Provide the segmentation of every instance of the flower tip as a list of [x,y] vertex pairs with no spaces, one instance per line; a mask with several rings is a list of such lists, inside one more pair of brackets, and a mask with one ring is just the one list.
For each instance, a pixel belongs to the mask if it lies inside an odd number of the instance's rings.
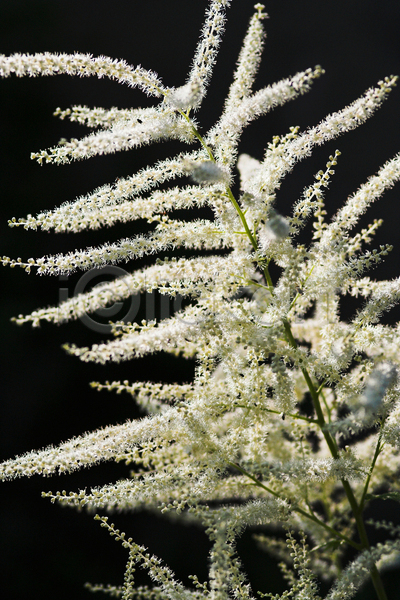
[[261,19],[268,18],[269,18],[269,15],[262,11],[265,9],[265,5],[261,4],[262,3],[258,3],[254,5],[254,8],[259,11],[257,17]]
[[196,78],[190,81],[186,84],[178,88],[169,90],[165,97],[166,101],[174,108],[178,110],[186,111],[190,109],[195,109],[199,107],[204,96],[204,89],[199,79]]

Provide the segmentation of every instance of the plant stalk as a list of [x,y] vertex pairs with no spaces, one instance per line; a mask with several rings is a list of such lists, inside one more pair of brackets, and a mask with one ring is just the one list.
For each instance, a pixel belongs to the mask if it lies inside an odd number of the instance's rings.
[[[298,507],[293,507],[294,510],[303,516],[317,523],[358,550],[368,550],[370,546],[361,512],[362,504],[358,504],[353,491],[347,479],[341,479],[342,484],[354,516],[361,544],[356,544],[348,538],[339,533],[322,521]],[[319,395],[305,366],[300,366],[301,370],[309,390],[317,417],[317,422],[329,448],[331,455],[336,460],[339,456],[338,448],[334,438],[326,428],[326,422],[319,399]],[[228,185],[226,192],[238,215],[254,251],[258,252],[258,244],[256,238],[250,231],[244,214]],[[388,600],[378,569],[375,564],[370,570],[370,574],[377,596],[379,600]],[[204,140],[191,121],[188,115],[179,111],[192,126],[193,132],[214,163],[215,161],[212,151],[207,145]],[[292,348],[297,349],[297,343],[291,330],[290,323],[284,318],[283,323],[288,343]],[[279,499],[277,494],[262,484],[238,465],[230,463],[234,467],[252,479],[257,486],[261,487]],[[274,286],[268,270],[268,265],[264,265],[263,271],[270,293],[274,296]]]

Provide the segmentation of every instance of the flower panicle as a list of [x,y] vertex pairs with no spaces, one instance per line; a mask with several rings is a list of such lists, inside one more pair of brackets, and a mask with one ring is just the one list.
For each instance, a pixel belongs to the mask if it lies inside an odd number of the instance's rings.
[[[8,222],[11,227],[58,232],[76,232],[124,223],[146,221],[146,231],[93,247],[26,260],[2,257],[1,264],[47,275],[62,275],[105,268],[121,275],[61,302],[14,318],[17,324],[59,323],[104,315],[104,310],[134,298],[140,302],[149,295],[169,297],[169,312],[158,317],[146,310],[146,319],[120,318],[109,326],[110,337],[92,345],[65,344],[63,350],[85,362],[104,364],[164,353],[189,360],[186,380],[163,383],[123,380],[92,382],[91,389],[130,396],[143,415],[1,463],[0,479],[67,473],[105,461],[123,462],[134,469],[122,480],[89,489],[43,493],[50,501],[91,511],[158,510],[203,527],[211,543],[208,580],[186,588],[169,568],[100,515],[95,518],[129,553],[123,586],[91,586],[117,597],[150,600],[254,600],[236,549],[236,539],[246,527],[282,526],[287,531],[287,540],[274,540],[272,550],[286,561],[281,568],[290,588],[275,600],[319,600],[316,576],[334,580],[326,600],[351,599],[369,573],[380,600],[384,600],[377,563],[400,551],[398,526],[386,525],[395,539],[371,547],[362,514],[371,497],[400,501],[393,476],[400,469],[399,327],[379,323],[380,316],[400,301],[400,281],[375,281],[364,273],[389,255],[390,245],[365,250],[382,221],[378,218],[360,231],[352,232],[369,206],[400,179],[400,155],[395,156],[353,194],[329,222],[324,198],[341,152],[335,150],[296,203],[290,217],[283,216],[278,191],[283,178],[315,148],[364,123],[378,109],[397,81],[389,76],[352,103],[302,132],[297,126],[270,141],[261,158],[238,152],[242,130],[256,119],[304,93],[324,72],[320,65],[253,91],[264,43],[265,5],[255,4],[220,118],[204,133],[193,116],[203,103],[224,30],[230,0],[210,0],[189,75],[183,85],[167,88],[156,73],[108,57],[85,54],[17,54],[0,57],[0,76],[78,75],[105,78],[139,89],[157,100],[153,107],[127,109],[78,106],[55,110],[56,116],[94,129],[89,134],[33,154],[37,162],[61,164],[168,140],[194,147],[54,208]],[[341,299],[346,294],[365,302],[352,318],[343,318]],[[134,588],[135,567],[147,569],[155,586]],[[358,553],[350,560],[348,546]]]

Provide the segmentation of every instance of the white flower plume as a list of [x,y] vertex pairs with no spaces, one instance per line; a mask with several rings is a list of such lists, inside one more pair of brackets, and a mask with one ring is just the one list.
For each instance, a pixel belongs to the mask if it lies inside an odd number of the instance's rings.
[[[210,0],[190,71],[184,84],[169,87],[153,72],[110,58],[79,54],[18,54],[0,57],[0,77],[64,74],[105,78],[139,89],[157,100],[153,107],[127,109],[78,106],[56,110],[54,115],[93,129],[86,135],[31,154],[40,164],[69,162],[170,140],[193,147],[55,208],[8,221],[11,227],[58,232],[77,232],[145,219],[146,232],[93,247],[30,259],[2,257],[1,263],[46,275],[61,275],[123,263],[131,271],[53,306],[15,317],[17,324],[62,323],[87,316],[136,295],[155,292],[180,301],[166,319],[112,323],[112,337],[92,345],[65,344],[66,351],[83,361],[104,364],[164,353],[196,361],[193,380],[170,383],[154,381],[98,381],[91,384],[98,391],[129,394],[144,416],[79,436],[60,444],[7,460],[0,465],[0,479],[67,473],[105,461],[123,461],[134,469],[125,479],[89,489],[44,493],[53,502],[93,510],[157,510],[203,526],[211,542],[208,581],[185,587],[164,564],[102,517],[97,519],[130,553],[123,586],[90,586],[117,597],[150,600],[250,600],[254,597],[235,549],[236,540],[245,527],[270,525],[286,528],[287,540],[258,535],[262,547],[286,562],[282,567],[289,589],[274,600],[319,600],[316,576],[334,580],[326,600],[351,598],[369,575],[380,600],[386,599],[377,565],[384,557],[400,551],[399,527],[385,527],[396,539],[371,547],[363,518],[365,506],[376,498],[399,501],[400,387],[400,327],[379,323],[380,316],[400,301],[400,281],[375,281],[366,273],[388,255],[392,246],[367,249],[382,221],[377,219],[357,232],[360,218],[379,197],[400,179],[400,154],[396,155],[344,202],[330,223],[326,221],[325,198],[340,152],[336,149],[296,202],[289,217],[278,207],[281,180],[317,147],[361,125],[379,108],[395,84],[396,76],[385,77],[351,104],[301,132],[297,126],[267,143],[263,158],[254,158],[238,145],[244,128],[276,107],[305,94],[324,71],[319,65],[257,90],[253,89],[264,44],[265,5],[256,3],[219,119],[204,133],[193,116],[204,100],[223,34],[230,0]],[[138,565],[148,570],[155,586],[134,588],[134,571]],[[352,317],[343,319],[341,299],[348,295],[362,300]],[[351,560],[349,546],[358,554]]]

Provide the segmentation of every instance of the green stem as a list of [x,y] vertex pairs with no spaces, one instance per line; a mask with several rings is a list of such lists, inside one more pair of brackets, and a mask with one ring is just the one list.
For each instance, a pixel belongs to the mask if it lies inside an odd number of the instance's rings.
[[[226,186],[226,192],[228,197],[235,209],[241,221],[247,236],[255,252],[258,252],[258,246],[256,238],[251,232],[247,223],[245,216],[233,194],[229,186]],[[211,161],[216,163],[213,153],[197,129],[193,124],[188,114],[185,113],[179,110],[178,112],[184,117],[191,126],[193,133],[203,147],[207,152]],[[271,294],[274,295],[274,286],[268,269],[268,265],[264,265],[263,270],[264,276]]]
[[[255,238],[251,232],[248,226],[245,216],[233,194],[229,186],[226,186],[226,192],[228,197],[235,209],[241,221],[245,231],[254,249],[257,253],[258,247],[257,242]],[[188,115],[182,111],[179,111],[182,116],[186,119],[191,126],[193,133],[198,140],[202,146],[207,152],[211,161],[216,162],[212,151],[207,144],[199,132],[193,124]],[[268,272],[268,268],[266,267],[267,274],[266,279],[268,283],[269,288],[272,289],[273,288],[273,284]],[[264,272],[265,275],[265,269]]]
[[388,600],[385,589],[384,588],[383,583],[376,565],[373,565],[373,566],[370,571],[370,574],[376,593],[379,600]]
[[185,112],[179,109],[176,110],[183,116],[189,124],[195,137],[197,138],[202,146],[207,152],[211,161],[216,162],[211,150],[207,145],[203,138],[195,126],[190,118],[189,113],[185,113]]
[[[358,504],[348,480],[342,479],[341,481],[354,516],[361,544],[355,544],[351,539],[344,536],[313,515],[307,513],[298,507],[292,509],[315,522],[333,534],[359,550],[371,548],[370,546],[365,527],[361,514],[362,504]],[[325,427],[326,423],[319,399],[319,395],[313,383],[306,367],[300,366],[311,396],[319,425],[333,458],[337,459],[339,454],[336,442],[330,433]],[[258,245],[256,240],[249,228],[246,219],[229,186],[227,186],[226,192],[240,219],[253,248],[257,253]],[[370,571],[372,581],[379,600],[388,600],[378,570],[374,564]],[[193,124],[188,114],[179,111],[192,127],[192,131],[208,154],[211,161],[216,162],[211,150]],[[297,343],[293,336],[289,322],[284,318],[283,323],[288,341],[292,348],[297,349]],[[252,479],[257,486],[261,487],[279,499],[277,494],[262,484],[255,478],[233,463],[228,463]],[[274,296],[274,286],[268,270],[268,265],[264,265],[263,271],[270,293]]]
[[268,265],[265,265],[263,269],[263,272],[265,279],[267,282],[269,290],[272,296],[274,296],[274,287],[270,274],[269,275]]
[[[321,406],[317,391],[306,368],[302,366],[301,369],[311,395],[317,416],[317,420],[333,458],[337,459],[339,455],[336,442],[330,433],[325,427],[326,423]],[[346,479],[341,479],[342,484],[353,513],[355,520],[361,544],[359,545],[359,549],[369,549],[370,545],[361,513],[363,506],[358,504],[351,487],[349,483]],[[381,600],[388,600],[378,571],[375,565],[370,570],[371,577],[378,599]],[[297,349],[297,343],[293,336],[290,325],[286,319],[283,322],[288,341],[292,348]]]
[[[360,550],[360,545],[354,542],[349,538],[328,525],[323,521],[317,518],[315,515],[308,513],[296,505],[292,505],[291,510],[300,514],[304,517],[316,523],[322,527],[336,537],[344,541],[356,549]],[[275,492],[256,479],[253,475],[235,463],[231,462],[228,462],[229,465],[233,467],[239,471],[244,475],[253,481],[256,486],[261,488],[269,493],[278,499],[282,500],[279,494]]]
[[383,447],[382,441],[383,427],[383,422],[381,428],[379,435],[374,455],[365,484],[362,496],[359,505],[360,512],[362,512],[364,506],[366,494],[367,494],[371,478],[376,462]]
[[258,246],[256,241],[248,226],[245,216],[242,211],[233,194],[230,188],[228,186],[226,189],[227,194],[237,213],[242,223],[246,233],[252,245],[254,250],[256,251],[258,250]]
[[[313,383],[306,367],[301,366],[301,370],[312,398],[315,411],[317,415],[317,421],[321,429],[329,448],[334,459],[338,458],[338,452],[336,444],[330,433],[323,428],[326,423],[325,420],[319,399],[319,395]],[[297,343],[293,336],[289,322],[284,318],[283,323],[288,342],[293,349],[298,349]]]
[[[296,302],[299,297],[300,297],[301,293],[299,292],[298,292],[295,297],[292,301],[289,308],[288,313],[292,309]],[[301,287],[304,287],[305,284],[311,275],[315,267],[315,265],[314,264],[309,273],[303,282],[302,281]]]
[[322,391],[325,384],[325,380],[323,383],[321,383],[317,391],[319,397],[320,396],[321,397],[328,416],[328,423],[331,423],[331,409],[328,404],[326,400],[325,396]]
[[351,546],[360,551],[361,546],[343,534],[340,533],[333,528],[328,525],[323,521],[319,519],[314,515],[308,513],[302,509],[298,507],[294,507],[293,510],[298,513],[319,525],[329,532],[333,535],[339,538],[344,541]]

